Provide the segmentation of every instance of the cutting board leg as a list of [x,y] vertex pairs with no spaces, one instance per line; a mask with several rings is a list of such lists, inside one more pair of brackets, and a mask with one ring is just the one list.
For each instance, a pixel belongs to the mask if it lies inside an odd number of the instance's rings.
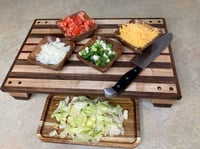
[[156,107],[166,107],[170,108],[175,102],[175,100],[161,99],[152,99],[152,104]]
[[30,98],[31,94],[32,93],[18,92],[10,92],[8,93],[16,99],[20,99],[27,100]]

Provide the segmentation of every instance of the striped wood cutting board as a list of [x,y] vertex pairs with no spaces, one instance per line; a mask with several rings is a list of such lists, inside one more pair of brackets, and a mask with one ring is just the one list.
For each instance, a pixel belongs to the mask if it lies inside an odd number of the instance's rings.
[[[86,94],[103,95],[103,88],[113,86],[120,77],[134,66],[130,61],[133,56],[136,54],[128,48],[124,47],[124,51],[121,56],[107,72],[102,73],[84,64],[77,59],[75,53],[82,46],[90,39],[88,38],[76,43],[76,48],[68,63],[66,63],[62,70],[58,71],[47,69],[37,65],[29,64],[27,61],[27,57],[44,36],[51,35],[63,38],[63,35],[56,25],[57,19],[36,19],[33,24],[17,56],[1,88],[2,90],[7,92],[44,93],[61,93]],[[169,46],[158,56],[150,66],[146,68],[120,96],[127,97],[139,97],[154,98],[176,100],[181,98],[179,86],[172,54],[171,46]],[[95,33],[96,34],[100,34],[115,40],[112,33],[117,29],[119,24],[128,22],[131,19],[110,19],[112,18],[106,19],[96,18],[95,20],[99,27]],[[161,18],[157,18],[153,19],[143,18],[144,21],[152,25],[160,28],[165,32],[167,32],[165,19]]]

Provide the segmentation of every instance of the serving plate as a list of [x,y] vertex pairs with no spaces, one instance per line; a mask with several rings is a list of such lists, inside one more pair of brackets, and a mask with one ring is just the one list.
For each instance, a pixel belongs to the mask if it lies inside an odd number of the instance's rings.
[[[98,27],[94,20],[89,17],[85,11],[79,11],[77,12],[65,17],[65,18],[62,19],[57,21],[56,23],[58,27],[64,35],[68,40],[77,41],[79,41],[83,39],[92,35],[93,33]],[[74,16],[76,16],[80,13],[84,13],[84,18],[89,20],[93,20],[94,22],[94,24],[89,30],[78,35],[72,36],[68,36],[66,32],[63,27],[60,26],[59,23],[64,22],[66,18],[70,17],[71,18]]]
[[[50,137],[49,134],[52,131],[56,129],[53,127],[53,123],[56,122],[55,120],[50,117],[53,112],[54,112],[58,105],[59,101],[63,100],[67,97],[65,96],[70,96],[70,98],[72,98],[76,95],[49,95],[46,100],[43,111],[41,116],[40,123],[37,130],[37,135],[40,140],[47,142],[61,143],[72,144],[86,145],[97,146],[106,146],[115,147],[132,148],[137,146],[140,142],[140,137],[139,116],[139,108],[138,101],[137,99],[125,98],[119,98],[119,97],[108,100],[111,105],[118,105],[118,104],[124,109],[128,110],[128,120],[125,120],[123,124],[125,131],[124,135],[109,137],[104,137],[100,140],[101,141],[96,143],[88,142],[74,142],[71,137],[62,138],[62,139],[58,136],[54,136]],[[94,96],[88,96],[88,97],[93,99],[96,97]],[[106,99],[102,95],[102,98]]]
[[72,54],[73,51],[75,47],[75,44],[71,41],[69,41],[65,38],[61,38],[60,41],[61,42],[65,43],[66,47],[68,44],[70,47],[69,51],[68,51],[64,57],[59,63],[54,65],[55,64],[44,64],[39,61],[36,60],[37,55],[39,54],[41,50],[41,46],[47,43],[54,41],[56,41],[56,37],[52,36],[47,36],[43,38],[39,43],[33,50],[29,55],[27,59],[30,63],[42,66],[43,67],[48,68],[54,70],[60,70],[63,66],[64,64],[69,58]]
[[[103,36],[99,35],[95,35],[81,48],[80,49],[77,53],[76,55],[78,59],[87,65],[96,69],[102,72],[106,72],[113,64],[120,56],[122,54],[123,48],[121,44],[117,43],[117,42]],[[97,40],[102,40],[106,42],[108,44],[112,44],[112,51],[116,51],[114,52],[116,53],[114,58],[107,64],[103,67],[98,66],[94,64],[89,61],[85,60],[84,58],[79,55],[79,52],[83,50],[87,47],[93,44]]]
[[[158,33],[159,32],[157,36],[153,38],[142,47],[139,48],[132,44],[127,41],[120,36],[120,31],[119,29],[115,31],[114,33],[114,37],[115,37],[120,41],[126,46],[128,47],[137,53],[140,53],[153,43],[153,41],[159,37],[163,34],[164,34],[162,30],[146,23],[143,20],[139,19],[132,19],[127,23],[140,24],[147,28],[151,30],[156,29],[158,29]],[[119,28],[122,26],[120,24]]]

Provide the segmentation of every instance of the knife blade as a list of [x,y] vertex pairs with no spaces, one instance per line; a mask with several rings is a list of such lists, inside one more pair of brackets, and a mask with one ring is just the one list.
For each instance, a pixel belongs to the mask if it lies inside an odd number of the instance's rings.
[[104,94],[107,98],[111,98],[116,96],[125,90],[130,83],[138,76],[140,72],[148,66],[164,49],[168,47],[171,42],[173,37],[172,33],[168,33],[158,38],[145,50],[144,50],[142,54],[139,54],[132,58],[131,61],[132,63],[136,65],[133,69],[130,70],[121,77],[120,79],[113,87],[109,88],[104,88]]

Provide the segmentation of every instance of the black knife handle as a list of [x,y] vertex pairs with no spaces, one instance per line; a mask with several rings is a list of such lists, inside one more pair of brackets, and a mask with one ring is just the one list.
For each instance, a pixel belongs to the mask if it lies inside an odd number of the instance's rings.
[[142,70],[140,67],[137,66],[135,67],[127,72],[127,73],[123,75],[120,79],[112,88],[118,93],[119,93],[125,90],[128,85],[137,77]]

